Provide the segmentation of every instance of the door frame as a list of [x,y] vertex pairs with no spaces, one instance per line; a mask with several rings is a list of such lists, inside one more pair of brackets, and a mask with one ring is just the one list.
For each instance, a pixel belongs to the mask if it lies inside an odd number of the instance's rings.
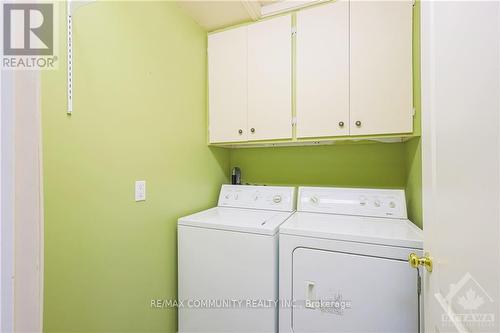
[[14,209],[13,200],[14,194],[13,177],[13,159],[14,161],[13,140],[14,123],[13,114],[13,73],[0,70],[0,104],[1,108],[0,119],[0,189],[0,264],[0,293],[1,297],[0,308],[0,331],[5,332],[13,332],[14,310],[14,285],[13,281],[14,271],[14,224],[13,217]]
[[37,71],[0,71],[1,108],[0,123],[0,144],[1,148],[0,167],[0,206],[1,210],[0,247],[1,264],[0,268],[1,278],[0,291],[2,295],[0,307],[0,331],[5,332],[25,331],[41,332],[43,328],[43,302],[44,248],[43,191],[41,129],[41,73]]

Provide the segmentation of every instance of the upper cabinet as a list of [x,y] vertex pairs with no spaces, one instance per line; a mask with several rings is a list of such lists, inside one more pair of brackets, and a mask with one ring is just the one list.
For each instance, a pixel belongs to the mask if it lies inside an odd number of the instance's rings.
[[254,24],[209,35],[208,40],[209,94],[209,142],[214,143],[259,140],[286,139],[292,138],[292,81],[291,16],[283,16]]
[[[209,142],[226,144],[270,140],[299,143],[314,140],[328,140],[336,137],[393,135],[408,136],[413,132],[412,15],[412,1],[406,0],[380,1],[356,1],[338,0],[296,12],[293,27],[291,15],[285,15],[240,27],[210,34],[208,38],[209,96]],[[292,91],[292,71],[294,75],[295,87]],[[295,110],[291,109],[295,100]]]
[[248,114],[249,140],[263,140],[292,138],[292,49],[291,16],[284,16],[268,20],[248,26]]
[[412,1],[405,0],[401,1],[350,1],[350,135],[365,135],[413,132],[412,61]]
[[208,37],[208,55],[209,115],[209,139],[211,143],[220,142],[238,142],[247,140],[247,29],[244,27],[226,31],[223,33],[213,34]]
[[316,7],[298,12],[296,18],[296,102],[297,138],[349,135],[349,3],[345,1],[337,1],[330,4]]

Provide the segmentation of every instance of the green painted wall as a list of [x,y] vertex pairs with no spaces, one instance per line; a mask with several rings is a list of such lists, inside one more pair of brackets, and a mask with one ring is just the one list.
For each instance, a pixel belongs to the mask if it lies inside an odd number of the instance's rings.
[[364,144],[315,146],[235,149],[231,151],[231,166],[239,166],[242,170],[242,178],[243,182],[254,184],[280,184],[326,186],[379,187],[396,188],[404,188],[406,181],[404,153],[404,146],[401,142],[392,144]]
[[[66,73],[64,60],[59,70],[42,73],[42,107],[45,208],[45,249],[44,332],[138,332],[151,331],[172,332],[176,331],[176,311],[150,309],[151,298],[176,298],[176,221],[178,217],[214,205],[220,184],[227,181],[229,154],[227,150],[206,147],[206,33],[179,10],[174,2],[98,2],[81,8],[74,19],[75,64],[74,95],[74,114],[66,116]],[[147,201],[136,203],[133,195],[134,180],[147,180]],[[60,45],[65,46],[64,6],[60,8]],[[65,59],[64,46],[59,57]]]
[[[421,139],[419,136],[404,143],[406,179],[406,195],[409,218],[419,226],[423,228],[422,195],[422,164]],[[421,117],[422,113],[421,104],[421,69],[420,46],[420,1],[417,0],[413,10],[413,88],[414,106],[416,110],[414,125],[415,123],[414,133],[421,136]]]
[[242,182],[253,184],[268,184],[326,186],[359,187],[390,188],[400,188],[406,190],[409,218],[416,224],[422,227],[421,198],[421,162],[420,139],[416,138],[404,143],[391,143],[351,144],[316,146],[261,148],[245,148],[231,150],[231,166],[239,166],[242,170]]
[[423,227],[422,204],[422,159],[421,142],[420,138],[415,138],[404,143],[406,175],[406,195],[408,210],[408,215],[418,226]]

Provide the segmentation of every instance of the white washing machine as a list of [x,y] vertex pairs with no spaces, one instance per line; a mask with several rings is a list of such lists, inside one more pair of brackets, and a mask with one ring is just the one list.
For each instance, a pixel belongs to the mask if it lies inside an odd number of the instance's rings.
[[278,320],[278,231],[281,224],[290,217],[295,209],[295,188],[291,187],[222,185],[217,207],[178,219],[178,298],[182,303],[179,308],[179,332],[277,332]]
[[410,267],[407,261],[411,252],[421,255],[423,246],[422,231],[407,219],[404,190],[395,190],[301,187],[298,196],[297,212],[280,227],[280,295],[279,332],[418,332],[420,324],[420,279],[417,270]]

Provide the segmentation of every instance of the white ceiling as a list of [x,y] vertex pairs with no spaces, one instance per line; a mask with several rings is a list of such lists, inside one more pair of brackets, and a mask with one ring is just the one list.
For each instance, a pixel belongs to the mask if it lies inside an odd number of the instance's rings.
[[211,31],[240,23],[256,20],[261,17],[261,10],[262,6],[273,4],[279,1],[241,0],[227,0],[223,1],[201,0],[177,0],[178,5],[202,27],[209,31]]

